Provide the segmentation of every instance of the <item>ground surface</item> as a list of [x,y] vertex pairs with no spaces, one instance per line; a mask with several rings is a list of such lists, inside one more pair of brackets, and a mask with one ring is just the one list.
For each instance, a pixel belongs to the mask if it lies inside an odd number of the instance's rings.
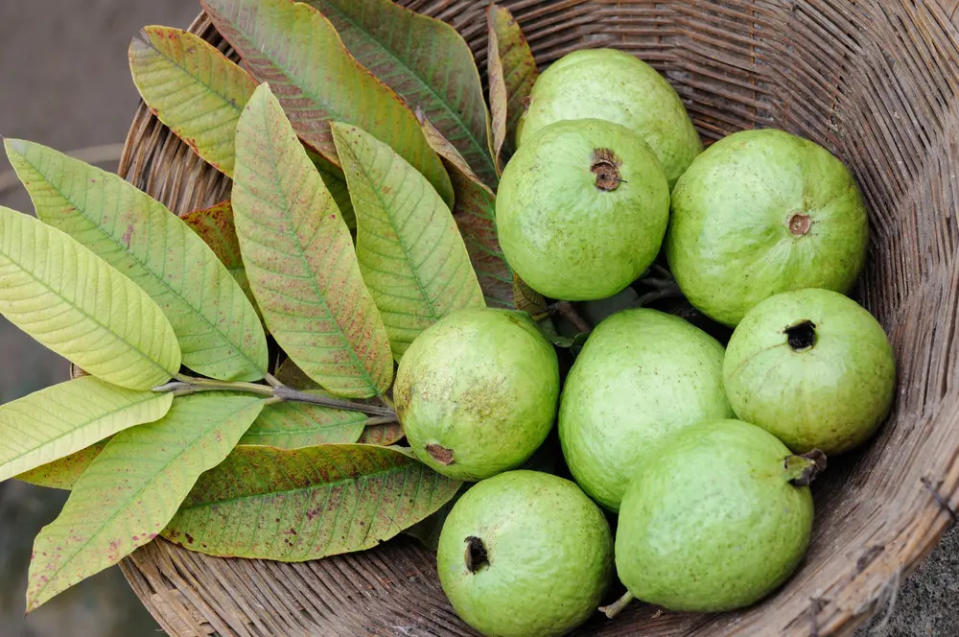
[[[64,150],[121,142],[137,102],[126,64],[126,50],[130,38],[143,24],[187,25],[197,11],[195,0],[0,0],[0,135],[29,138]],[[11,481],[0,486],[0,637],[94,637],[148,635],[159,630],[130,591],[115,567],[68,591],[28,617],[23,617],[26,571],[33,535],[55,516],[67,494]],[[891,637],[934,636],[959,636],[959,530],[953,530],[916,574],[905,583],[887,617],[877,617],[868,633]],[[66,365],[0,318],[0,403],[66,378]],[[32,210],[21,189],[0,192],[0,204],[23,210]],[[4,158],[0,159],[0,175],[10,169]],[[102,165],[114,170],[115,160]]]

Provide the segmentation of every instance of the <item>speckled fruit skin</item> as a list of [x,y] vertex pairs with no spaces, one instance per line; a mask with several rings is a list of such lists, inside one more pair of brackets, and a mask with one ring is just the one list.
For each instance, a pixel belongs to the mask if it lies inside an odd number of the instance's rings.
[[859,190],[847,168],[828,151],[814,143],[779,130],[765,129],[734,133],[712,145],[696,159],[678,181],[672,193],[671,221],[666,240],[666,252],[670,267],[683,293],[696,308],[718,321],[734,327],[751,307],[775,293],[814,286],[844,292],[852,286],[864,263],[868,231],[865,207]]
[[[838,454],[860,445],[872,435],[888,411],[894,395],[895,365],[892,349],[881,326],[867,311],[852,300],[836,292],[818,289],[807,289],[778,294],[763,301],[749,311],[731,336],[724,364],[724,383],[734,410],[740,418],[765,428],[799,454],[817,448],[828,454]],[[815,340],[812,346],[798,351],[789,345],[784,328],[811,321],[814,325]]]
[[[558,363],[555,351],[525,313],[487,308],[462,310],[448,315],[419,335],[404,354],[398,368],[394,390],[395,407],[408,441],[417,458],[444,475],[461,480],[479,480],[517,466],[529,458],[546,437],[554,420],[559,389]],[[446,464],[427,452],[428,445],[438,445],[452,452],[452,461]]]
[[[500,245],[508,262],[529,286],[547,297],[568,300],[603,299],[622,290],[648,267],[660,250],[668,219],[669,189],[659,164],[642,139],[619,125],[596,119],[561,121],[541,130],[514,154],[502,176],[496,200],[496,220]],[[622,181],[612,191],[599,188],[592,168],[600,149],[609,149],[615,156]]]
[[[550,637],[564,634],[594,614],[611,575],[612,565],[612,540],[607,521],[598,507],[572,482],[546,473],[522,470],[507,472],[476,484],[455,504],[442,529],[437,552],[437,563],[440,582],[458,615],[475,629],[490,637]],[[470,572],[465,559],[469,537],[477,538],[486,550],[488,563]]]
[[631,129],[646,141],[660,162],[671,187],[702,148],[701,141],[682,102],[670,84],[653,68],[633,55],[613,49],[587,49],[569,53],[555,62],[536,80],[531,93],[529,107],[520,120],[517,136],[517,146],[522,147],[543,127],[560,120],[596,118],[613,122]]
[[641,455],[677,429],[703,421],[733,416],[722,386],[723,348],[714,338],[680,318],[651,309],[630,309],[610,316],[594,329],[567,377],[560,402],[558,428],[564,456],[574,478],[587,493],[606,508],[616,512],[630,479],[635,474]]
[[779,440],[759,427],[736,420],[718,420],[683,429],[646,462],[628,488],[622,502],[615,542],[616,567],[620,579],[637,598],[672,610],[709,612],[730,610],[752,604],[780,585],[795,569],[807,549],[813,518],[813,503],[808,487],[794,487],[788,480],[797,476],[785,468],[784,459],[791,453]]

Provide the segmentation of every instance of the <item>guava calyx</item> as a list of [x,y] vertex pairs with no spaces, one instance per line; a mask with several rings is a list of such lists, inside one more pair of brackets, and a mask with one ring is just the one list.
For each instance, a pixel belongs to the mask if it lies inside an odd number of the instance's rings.
[[617,189],[622,180],[619,170],[622,161],[609,148],[599,148],[594,150],[590,169],[596,176],[595,185],[597,189],[604,191],[612,191]]
[[466,568],[470,573],[474,573],[483,568],[489,565],[488,554],[485,546],[482,540],[475,536],[469,536],[465,538],[466,548],[464,556]]
[[826,469],[827,465],[827,455],[817,448],[803,454],[787,456],[784,460],[784,466],[790,476],[794,476],[788,481],[793,485],[799,487],[804,487],[809,486],[818,474]]
[[797,211],[791,215],[788,221],[788,227],[791,233],[796,236],[802,236],[808,233],[812,225],[812,221],[809,215]]
[[453,464],[454,460],[453,450],[438,444],[430,443],[425,448],[428,454],[435,460],[441,464],[447,466]]
[[783,332],[787,337],[787,343],[793,351],[799,352],[811,349],[816,344],[816,324],[807,319],[798,322],[786,328]]

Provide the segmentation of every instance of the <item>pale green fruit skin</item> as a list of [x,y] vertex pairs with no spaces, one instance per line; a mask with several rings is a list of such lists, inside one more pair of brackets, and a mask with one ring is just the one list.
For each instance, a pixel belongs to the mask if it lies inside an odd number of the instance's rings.
[[[659,164],[643,140],[622,126],[595,119],[561,121],[541,130],[514,154],[502,176],[496,200],[496,218],[499,242],[508,263],[529,286],[547,297],[569,300],[603,299],[620,291],[638,277],[655,258],[660,249],[668,221],[669,189]],[[623,181],[613,190],[605,191],[596,187],[597,176],[591,170],[596,149],[610,149],[620,161],[619,172]]]
[[778,587],[795,569],[807,549],[813,518],[813,503],[808,487],[793,487],[783,461],[791,453],[780,441],[760,428],[737,420],[709,421],[680,431],[644,464],[623,497],[615,543],[616,568],[620,579],[637,598],[672,610],[708,612],[724,611],[750,605]]
[[531,92],[529,106],[521,118],[517,133],[517,146],[521,148],[543,127],[560,120],[596,118],[614,122],[632,130],[646,141],[660,162],[671,187],[702,148],[701,141],[681,100],[670,84],[653,68],[633,55],[613,49],[590,49],[575,51],[560,58],[538,77]]
[[[670,226],[666,240],[666,253],[670,268],[684,294],[695,307],[717,321],[734,327],[751,307],[773,294],[787,290],[815,287],[845,292],[852,286],[864,263],[868,231],[865,204],[850,172],[837,158],[815,143],[772,128],[734,133],[713,144],[695,160],[673,189]],[[796,235],[789,230],[789,222],[795,212],[807,215],[811,223],[807,233]]]
[[610,316],[594,329],[567,376],[560,403],[558,429],[565,460],[576,481],[595,501],[616,512],[629,481],[636,472],[641,455],[680,428],[708,420],[734,416],[725,396],[722,380],[723,347],[708,334],[680,318],[651,309],[630,309]]
[[[751,309],[737,327],[729,342],[724,365],[724,383],[734,410],[740,418],[765,428],[799,454],[817,448],[829,455],[845,452],[865,442],[874,432],[887,413],[894,397],[895,367],[893,352],[885,333],[876,319],[854,301],[836,292],[818,289],[807,289],[774,295]],[[816,340],[811,348],[795,352],[788,344],[784,328],[808,320],[815,325]]]
[[[598,507],[572,482],[546,473],[522,470],[504,473],[476,484],[455,504],[442,529],[437,552],[437,561],[440,583],[458,615],[475,629],[490,637],[550,637],[564,634],[594,614],[611,575],[612,563],[612,540],[607,521]],[[479,537],[487,551],[489,564],[471,573],[465,563],[466,537]]]
[[[530,457],[547,436],[554,419],[559,388],[558,362],[555,351],[525,313],[483,308],[460,310],[445,317],[419,335],[404,354],[399,364],[394,389],[396,410],[410,446],[418,459],[444,475],[461,480],[479,480],[517,466]],[[453,462],[447,465],[438,461],[426,451],[427,445],[439,445],[453,452]]]

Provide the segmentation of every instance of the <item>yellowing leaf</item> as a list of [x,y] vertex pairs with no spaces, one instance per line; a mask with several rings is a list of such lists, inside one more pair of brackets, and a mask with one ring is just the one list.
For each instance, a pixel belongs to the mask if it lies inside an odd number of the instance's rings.
[[179,370],[180,350],[169,322],[155,302],[140,288],[89,250],[62,232],[16,211],[0,206],[0,313],[39,342],[93,375],[121,387],[144,390],[163,383]]
[[397,442],[403,438],[405,434],[399,422],[371,425],[366,426],[358,441],[360,443],[382,445],[391,445]]
[[86,469],[105,447],[109,439],[92,444],[86,448],[54,461],[40,466],[16,476],[19,480],[42,487],[70,490]]
[[288,450],[262,446],[240,446],[220,465],[202,476],[162,535],[190,549],[214,555],[300,561],[369,548],[386,540],[434,512],[452,497],[461,483],[442,476],[398,450],[373,445],[335,444]]
[[170,411],[159,421],[125,430],[114,436],[74,485],[70,496],[57,519],[42,529],[36,539],[28,577],[27,610],[33,610],[58,593],[117,562],[137,548],[151,541],[171,519],[201,473],[221,463],[263,407],[263,399],[257,396],[208,392],[176,398]]
[[184,364],[196,372],[223,380],[255,380],[263,377],[267,368],[267,351],[265,335],[256,313],[240,287],[203,241],[163,205],[119,177],[36,143],[8,138],[5,142],[8,157],[29,192],[41,220],[69,234],[135,282],[153,298],[167,316],[179,341]]
[[454,145],[487,184],[496,184],[497,170],[491,154],[490,123],[479,75],[469,46],[456,30],[441,20],[418,14],[389,0],[309,0],[308,4],[317,8],[330,20],[352,55],[371,72],[395,90],[411,109],[420,109],[444,136]]
[[415,117],[392,90],[374,77],[350,55],[331,23],[312,7],[287,0],[204,0],[202,4],[217,29],[235,48],[254,77],[261,82],[269,82],[282,104],[299,136],[329,160],[338,164],[329,126],[330,120],[345,121],[362,127],[390,145],[428,179],[446,201],[452,201],[452,191],[449,179],[440,161],[425,140]]
[[305,146],[307,154],[322,178],[324,183],[335,201],[348,228],[355,231],[356,221],[349,195],[345,177],[340,167],[332,163],[324,157],[310,148]]
[[331,443],[347,443],[356,442],[362,434],[367,416],[361,412],[341,410],[299,402],[283,402],[266,406],[240,441],[241,444],[251,444],[266,445],[288,449]]
[[484,306],[483,296],[461,237],[449,209],[427,180],[387,145],[356,126],[333,123],[334,139],[347,179],[357,221],[356,251],[363,278],[383,318],[394,355],[398,360],[418,334],[444,316],[458,309]]
[[256,82],[241,68],[203,39],[191,33],[169,27],[147,26],[133,39],[129,48],[129,61],[133,80],[146,104],[154,114],[202,158],[229,177],[233,171],[235,126],[243,106],[256,87]]
[[181,218],[196,234],[200,236],[241,287],[251,303],[255,303],[242,260],[239,244],[236,234],[232,207],[229,201],[224,201],[207,208],[195,210],[181,216]]
[[537,75],[536,63],[522,30],[511,13],[507,8],[491,4],[487,10],[488,44],[487,62],[488,66],[489,92],[495,156],[498,163],[505,144],[515,139],[516,124],[525,109],[525,101],[529,95]]
[[46,388],[0,406],[0,481],[83,449],[91,444],[126,428],[159,419],[168,411],[173,398],[171,394],[130,390],[106,383],[92,376],[85,376]]
[[488,306],[514,308],[513,281],[513,272],[507,263],[499,245],[495,223],[495,197],[492,191],[476,177],[457,150],[450,144],[428,120],[424,120],[423,129],[432,147],[442,156],[452,178],[455,194],[453,215],[462,237]]
[[331,196],[298,141],[279,104],[267,85],[260,85],[249,102],[238,124],[236,145],[237,157],[232,199],[238,236],[250,284],[271,333],[290,358],[311,378],[331,392],[351,397],[366,397],[385,392],[391,385],[393,366],[386,332],[373,300],[363,282],[350,235]]

